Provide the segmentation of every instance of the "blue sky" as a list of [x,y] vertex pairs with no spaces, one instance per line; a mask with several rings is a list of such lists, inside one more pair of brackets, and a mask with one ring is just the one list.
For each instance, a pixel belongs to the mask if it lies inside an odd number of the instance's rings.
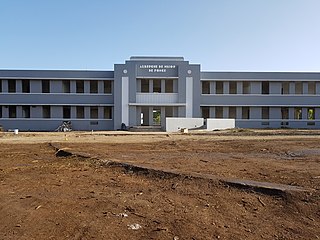
[[99,69],[112,70],[115,63],[123,63],[131,56],[182,56],[192,63],[201,63],[202,70],[261,71],[320,71],[320,0],[314,0],[163,0],[159,1],[149,0],[0,0],[0,69]]

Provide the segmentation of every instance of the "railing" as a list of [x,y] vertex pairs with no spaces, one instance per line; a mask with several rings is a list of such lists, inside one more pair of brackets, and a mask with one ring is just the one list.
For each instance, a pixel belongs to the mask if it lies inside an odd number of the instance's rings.
[[136,96],[136,103],[158,104],[167,103],[178,103],[178,93],[137,93]]

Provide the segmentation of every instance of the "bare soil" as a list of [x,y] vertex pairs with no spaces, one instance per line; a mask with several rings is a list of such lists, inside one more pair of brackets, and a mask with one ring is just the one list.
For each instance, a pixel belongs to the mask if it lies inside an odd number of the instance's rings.
[[[92,133],[79,132],[67,133],[22,133],[18,135],[11,133],[0,133],[0,239],[320,239],[320,131],[269,131],[235,131],[217,132],[210,134],[137,134],[104,132]],[[305,188],[306,192],[298,193],[292,192],[281,195],[265,194],[258,192],[230,187],[220,182],[218,178],[241,179],[285,184]],[[102,164],[110,161],[141,166],[150,169],[175,172],[174,176],[154,174],[139,174],[122,167]],[[55,145],[93,158],[85,158],[78,156],[56,157],[56,151],[50,143]],[[209,174],[216,177],[216,181],[192,176],[192,174]]]

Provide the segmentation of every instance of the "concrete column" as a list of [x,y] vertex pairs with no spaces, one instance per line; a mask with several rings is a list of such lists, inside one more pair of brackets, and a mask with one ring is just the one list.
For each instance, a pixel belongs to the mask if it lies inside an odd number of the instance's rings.
[[261,114],[261,107],[250,107],[250,119],[262,119]]
[[216,86],[215,81],[210,81],[210,94],[215,94],[216,92]]
[[174,93],[178,93],[178,80],[174,79],[176,80],[173,80],[173,91]]
[[270,119],[281,119],[281,108],[279,107],[275,107],[273,108],[274,107],[270,108],[270,110],[269,115]]
[[71,106],[71,117],[70,115],[71,119],[76,118],[77,118],[76,115],[76,106]]
[[236,107],[236,119],[242,119],[242,107]]
[[141,92],[141,79],[137,79],[136,82],[137,84],[136,89],[137,87],[137,92]]
[[153,124],[153,108],[151,107],[148,108],[149,118],[149,124],[148,125],[152,126]]
[[99,94],[103,94],[104,92],[104,81],[99,80],[98,83],[98,92]]
[[223,118],[228,118],[229,116],[228,117],[229,113],[229,107],[223,107]]
[[237,94],[243,94],[243,82],[239,81],[238,83],[237,81]]
[[8,80],[2,80],[2,92],[7,93],[8,91]]
[[8,106],[4,106],[2,109],[2,118],[8,118],[9,116],[9,110]]
[[18,118],[22,118],[22,106],[17,106],[16,109],[16,117]]
[[215,118],[215,107],[209,107],[209,117],[211,118]]
[[160,108],[161,112],[161,121],[160,119],[161,123],[161,126],[165,126],[166,116],[165,118],[166,114],[165,116],[166,110],[165,112],[165,107],[162,107]]
[[224,81],[223,84],[223,94],[229,94],[229,82],[228,81]]
[[165,80],[163,79],[161,79],[161,93],[165,93]]
[[138,106],[136,108],[136,122],[137,126],[140,126],[141,124],[141,108],[142,107]]
[[307,120],[308,118],[308,110],[307,112],[308,108],[304,107],[302,109],[302,119]]
[[261,82],[257,82],[253,81],[251,83],[251,94],[261,94],[261,86],[262,86]]
[[295,82],[290,82],[289,85],[289,94],[295,94]]
[[294,118],[294,107],[289,107],[289,119],[293,120]]
[[149,80],[149,93],[153,93],[153,80]]
[[186,80],[186,117],[188,118],[192,118],[193,116],[193,77],[187,77]]
[[308,82],[302,82],[302,88],[303,86],[302,93],[304,94],[308,94]]
[[16,80],[16,92],[18,93],[22,93],[22,81],[24,80]]
[[40,80],[30,80],[30,92],[33,93],[42,93],[42,81]]
[[85,80],[84,83],[84,93],[86,94],[90,94],[90,82],[87,80]]
[[320,82],[316,82],[316,94],[319,95],[320,93]]

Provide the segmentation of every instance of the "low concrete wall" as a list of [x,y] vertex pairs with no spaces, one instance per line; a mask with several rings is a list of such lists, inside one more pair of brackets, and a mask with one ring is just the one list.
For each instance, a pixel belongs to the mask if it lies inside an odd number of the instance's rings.
[[204,119],[202,118],[166,118],[166,128],[165,128],[167,132],[175,132],[179,131],[183,128],[193,129],[202,127],[204,124]]
[[235,119],[206,119],[207,130],[209,131],[216,130],[226,129],[235,128]]

